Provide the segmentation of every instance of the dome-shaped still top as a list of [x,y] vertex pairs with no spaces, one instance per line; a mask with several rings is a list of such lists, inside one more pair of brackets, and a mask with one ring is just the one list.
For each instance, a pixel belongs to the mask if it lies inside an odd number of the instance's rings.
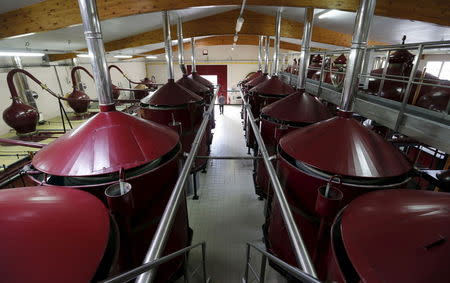
[[347,59],[345,55],[343,54],[342,54],[336,58],[333,62],[335,65],[345,65],[347,61]]
[[399,49],[390,54],[388,61],[390,63],[401,63],[412,64],[413,61],[415,56],[406,49]]
[[179,139],[177,133],[169,128],[159,124],[141,119],[119,111],[110,111],[108,112],[100,112],[91,118],[78,128],[60,137],[37,152],[32,161],[33,166],[38,170],[51,175],[62,176],[88,176],[112,173],[137,167],[151,162],[170,152],[177,146]]
[[204,85],[210,89],[212,91],[214,91],[214,85],[208,80],[204,78],[197,72],[192,72],[189,76],[189,78],[191,78],[196,81]]
[[200,96],[203,97],[210,94],[211,90],[206,86],[199,82],[191,78],[186,75],[183,75],[176,83],[191,91]]
[[366,194],[353,201],[343,212],[340,225],[341,239],[347,256],[358,276],[358,282],[384,282],[388,283],[401,282],[421,283],[430,282],[450,282],[450,270],[448,266],[450,259],[450,243],[448,239],[450,235],[450,194],[427,191],[405,190],[383,190]]
[[311,124],[331,118],[332,116],[326,107],[315,97],[302,91],[299,91],[270,104],[262,109],[260,117],[273,119],[281,123],[294,123],[299,126],[303,126]]
[[288,84],[283,81],[277,76],[273,76],[267,80],[257,85],[249,90],[250,93],[254,93],[259,95],[268,96],[288,96],[286,95],[292,94],[296,92],[296,90]]
[[186,105],[186,104],[199,102],[203,100],[203,98],[186,88],[176,83],[173,79],[169,79],[167,83],[161,87],[153,94],[146,97],[141,100],[141,104],[145,105],[160,106],[175,106]]
[[348,177],[363,178],[384,178],[404,176],[412,170],[412,166],[406,159],[402,153],[390,143],[386,141],[379,135],[363,126],[357,121],[351,117],[351,113],[343,112],[338,112],[338,116],[332,118],[294,131],[284,136],[280,141],[280,148],[292,158],[296,160],[328,174],[335,174]]
[[[50,186],[40,187],[17,188],[0,190],[0,251],[0,273],[2,282],[65,282],[70,283],[91,282],[103,258],[110,234],[110,217],[109,212],[102,202],[92,195],[80,190]],[[64,155],[64,151],[59,154]]]
[[261,83],[265,81],[269,80],[269,78],[268,74],[262,74],[262,75],[250,80],[244,84],[244,87],[248,90],[249,90]]

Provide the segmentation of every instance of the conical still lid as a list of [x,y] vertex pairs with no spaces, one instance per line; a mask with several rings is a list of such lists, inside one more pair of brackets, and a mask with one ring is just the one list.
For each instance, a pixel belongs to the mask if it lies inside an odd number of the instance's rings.
[[403,154],[399,151],[390,143],[386,141],[379,135],[363,126],[357,121],[353,119],[346,113],[339,112],[337,116],[332,118],[294,131],[284,136],[280,141],[280,147],[283,151],[294,159],[328,174],[337,174],[342,176],[368,178],[382,178],[402,176],[412,170],[412,166],[405,158]]
[[260,95],[271,96],[286,96],[292,94],[296,92],[296,90],[288,84],[282,81],[279,77],[273,75],[270,79],[263,82],[254,87],[248,92],[253,93]]
[[347,61],[347,59],[344,54],[342,54],[336,58],[333,62],[334,64],[339,65],[345,65]]
[[314,96],[302,91],[297,92],[279,100],[264,107],[261,112],[261,117],[268,117],[280,122],[287,122],[303,124],[311,124],[331,118],[332,116],[326,107]]
[[188,75],[183,75],[176,83],[202,97],[209,94],[210,93],[210,89],[204,85],[187,76]]
[[140,166],[151,162],[163,156],[175,148],[179,141],[177,133],[169,128],[156,123],[145,120],[117,111],[101,112],[91,118],[78,128],[62,136],[38,151],[32,161],[33,166],[38,170],[51,175],[64,176],[88,176],[112,173]]
[[389,63],[412,63],[412,60],[413,62],[415,56],[406,49],[402,49],[404,48],[397,50],[389,55]]
[[208,80],[204,78],[197,72],[192,72],[189,76],[189,77],[198,82],[204,85],[210,89],[212,91],[214,91],[214,87],[212,83]]
[[168,82],[157,90],[155,93],[146,97],[141,100],[141,103],[145,105],[160,106],[178,106],[198,102],[203,100],[203,98],[193,92],[182,86],[174,82],[174,80],[168,80]]
[[268,74],[262,74],[262,75],[255,78],[251,80],[250,80],[246,83],[244,85],[247,89],[251,89],[256,86],[265,81],[269,80],[269,78]]
[[257,70],[259,71],[253,73],[242,81],[245,83],[246,83],[254,79],[263,75],[262,71],[261,70]]
[[447,282],[450,278],[450,270],[448,266],[450,259],[450,244],[448,240],[450,233],[450,194],[430,191],[405,190],[384,190],[368,193],[351,202],[342,215],[340,228],[342,243],[349,261],[360,278],[359,282]]

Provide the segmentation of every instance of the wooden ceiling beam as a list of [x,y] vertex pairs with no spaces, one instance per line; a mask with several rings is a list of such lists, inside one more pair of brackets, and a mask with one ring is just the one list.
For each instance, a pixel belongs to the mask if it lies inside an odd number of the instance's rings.
[[[219,14],[190,21],[183,23],[184,38],[219,35],[234,34],[235,28],[235,21],[239,14],[239,9]],[[160,43],[164,41],[162,28],[142,33],[117,40],[104,43],[106,52],[108,52],[130,48],[134,48],[156,43]],[[263,35],[274,36],[275,26],[275,17],[246,10],[244,13],[245,23],[241,30],[240,35]],[[340,46],[350,46],[352,36],[350,35],[318,27],[313,27],[312,40],[316,42]],[[283,19],[281,25],[281,36],[283,37],[300,39],[302,35],[303,23],[285,19]],[[68,54],[51,54],[49,57],[51,61],[73,58],[75,54],[72,53]],[[374,41],[370,41],[369,44],[383,45],[387,43]],[[176,35],[176,25],[172,25],[171,28],[172,35]]]
[[[81,23],[81,19],[77,0],[47,0],[14,10],[0,15],[0,38],[33,32],[43,32],[62,28]],[[96,0],[100,18],[102,20],[168,10],[183,9],[193,7],[217,5],[241,5],[242,0],[121,0]],[[446,0],[378,0],[375,12],[376,15],[397,18],[429,22],[445,26],[450,26],[450,1]],[[290,7],[312,7],[324,9],[337,9],[347,11],[356,11],[359,5],[359,0],[248,0],[247,5],[281,6]]]

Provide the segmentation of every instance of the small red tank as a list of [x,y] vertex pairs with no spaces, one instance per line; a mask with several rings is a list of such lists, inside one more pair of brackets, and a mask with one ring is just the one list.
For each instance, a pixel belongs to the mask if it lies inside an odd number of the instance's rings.
[[75,76],[75,72],[78,70],[82,70],[86,73],[93,79],[94,79],[92,75],[88,70],[83,67],[79,66],[77,66],[72,69],[71,74],[72,83],[73,89],[72,93],[70,93],[68,97],[67,96],[69,106],[77,113],[81,114],[87,112],[90,104],[90,99],[88,95],[77,87],[77,82]]

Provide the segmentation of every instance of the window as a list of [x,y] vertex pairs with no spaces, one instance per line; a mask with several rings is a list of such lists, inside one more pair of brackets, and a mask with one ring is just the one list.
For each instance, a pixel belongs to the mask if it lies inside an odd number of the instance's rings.
[[441,71],[439,75],[439,78],[445,80],[450,80],[450,61],[446,61],[448,62],[444,62],[443,67],[442,65]]
[[439,75],[441,68],[443,62],[439,61],[428,61],[426,65],[426,72],[433,75],[434,76],[439,77]]
[[426,72],[431,74],[443,80],[450,80],[450,61],[428,61],[426,65]]

